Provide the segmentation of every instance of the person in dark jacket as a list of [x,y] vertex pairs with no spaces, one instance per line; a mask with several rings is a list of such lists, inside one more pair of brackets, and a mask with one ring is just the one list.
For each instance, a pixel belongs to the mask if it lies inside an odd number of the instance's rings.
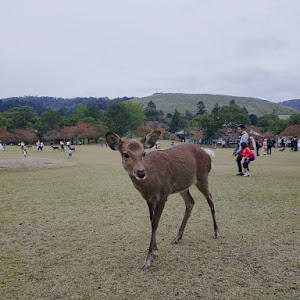
[[268,139],[267,142],[267,154],[270,155],[271,155],[271,150],[273,146],[273,141],[270,139]]

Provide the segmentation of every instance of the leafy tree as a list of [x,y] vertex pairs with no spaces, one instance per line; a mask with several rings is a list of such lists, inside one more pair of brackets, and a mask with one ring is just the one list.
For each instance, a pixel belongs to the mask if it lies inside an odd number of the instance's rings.
[[38,137],[34,129],[30,128],[23,128],[21,129],[16,129],[12,131],[13,139],[14,142],[23,142],[32,144],[33,143],[36,141],[37,141]]
[[97,120],[100,119],[102,114],[99,108],[98,108],[94,105],[90,106],[89,105],[86,109],[85,114],[86,119],[88,117],[95,119],[93,120]]
[[80,122],[75,126],[66,126],[59,131],[57,138],[68,139],[74,141],[74,139],[79,139],[84,143],[85,138],[89,141],[91,139],[95,139],[96,143],[100,137],[104,137],[106,132],[108,131],[108,128],[100,124],[96,124],[84,123]]
[[13,142],[13,137],[12,133],[7,130],[8,129],[2,128],[0,126],[0,141],[5,143],[9,143]]
[[169,126],[169,131],[173,133],[175,133],[178,129],[183,128],[185,124],[184,123],[183,119],[181,118],[180,114],[176,109],[172,117],[171,122]]
[[249,120],[251,125],[257,125],[258,121],[258,116],[254,114],[250,114],[249,116]]
[[10,121],[7,128],[9,130],[15,129],[32,127],[33,128],[38,119],[36,111],[31,107],[27,106],[24,106],[20,107],[16,107],[11,109],[5,113],[6,119],[7,117]]
[[134,101],[126,101],[125,104],[129,117],[128,121],[128,125],[130,130],[134,130],[140,126],[141,126],[146,117],[145,114],[145,110],[144,106],[140,102]]
[[203,137],[203,130],[197,127],[194,127],[190,129],[189,134],[190,138],[193,139],[199,140],[199,139]]
[[289,125],[295,125],[300,124],[300,113],[298,114],[294,114],[290,115],[290,116],[286,121],[288,126]]
[[78,133],[78,128],[75,126],[64,126],[59,132],[57,138],[61,139],[65,139],[72,140],[77,137]]
[[73,114],[73,116],[78,122],[83,120],[87,115],[87,111],[88,111],[86,106],[84,106],[81,102],[79,105],[78,103],[76,110]]
[[59,123],[61,122],[62,118],[59,112],[58,111],[50,110],[51,111],[46,111],[41,114],[40,118],[40,122],[46,126],[47,128],[47,130],[52,129],[56,127],[58,127]]
[[231,106],[237,105],[236,104],[234,98],[233,100],[232,98],[229,104]]
[[43,138],[42,136],[43,140],[49,141],[53,141],[52,142],[56,140],[57,138],[58,140],[58,133],[59,135],[58,129],[54,129],[47,131],[43,136]]
[[219,111],[219,107],[220,108],[218,103],[216,103],[212,111],[213,114],[215,114]]
[[118,102],[120,103],[115,103],[111,104],[105,114],[105,124],[109,129],[111,131],[121,136],[125,135],[126,132],[130,129],[128,120],[130,119],[129,111],[126,106],[124,102]]
[[237,128],[239,124],[244,123],[242,124],[247,124],[248,122],[248,114],[239,107],[240,106],[234,105],[230,105],[232,106],[222,106],[215,115],[218,121],[218,127],[220,128],[225,127],[229,127],[235,129]]
[[156,107],[155,103],[153,101],[149,101],[145,110],[146,120],[149,121],[157,121],[163,119],[164,114],[161,110],[157,110]]
[[259,127],[263,127],[265,131],[269,131],[273,132],[277,134],[284,130],[285,126],[285,121],[280,119],[279,118],[277,115],[272,113],[273,114],[267,114],[258,119],[258,125]]
[[186,110],[185,113],[185,119],[187,120],[191,120],[195,117],[194,116],[189,110]]
[[298,125],[292,125],[288,127],[283,131],[280,134],[280,136],[294,136],[292,137],[296,136],[299,137],[300,135],[300,124],[296,124]]
[[197,115],[202,115],[206,113],[206,111],[204,103],[201,101],[199,101],[197,105]]
[[8,118],[6,113],[0,113],[0,128],[12,128],[12,120],[9,118]]
[[206,138],[210,138],[215,137],[219,127],[218,126],[217,118],[214,114],[210,113],[212,114],[205,113],[207,114],[197,116],[190,122],[189,126],[192,127],[196,127],[202,129],[204,133],[204,137]]
[[149,108],[153,108],[156,109],[156,107],[155,103],[151,100],[150,100],[147,105]]
[[44,134],[51,129],[57,128],[58,129],[60,122],[61,124],[62,118],[59,112],[57,111],[52,110],[50,111],[46,111],[42,113],[38,121],[35,125],[35,128],[40,139],[41,139]]

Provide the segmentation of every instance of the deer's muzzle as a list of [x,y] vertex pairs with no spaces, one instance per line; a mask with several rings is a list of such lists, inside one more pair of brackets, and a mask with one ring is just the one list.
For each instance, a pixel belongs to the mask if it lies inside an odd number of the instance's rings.
[[137,177],[140,179],[145,179],[143,178],[147,175],[146,174],[145,170],[138,170],[137,173]]

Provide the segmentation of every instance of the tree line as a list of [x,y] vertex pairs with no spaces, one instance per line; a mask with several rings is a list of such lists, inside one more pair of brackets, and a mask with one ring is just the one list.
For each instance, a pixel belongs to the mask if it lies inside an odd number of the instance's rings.
[[47,110],[39,114],[35,108],[28,106],[19,106],[0,113],[0,140],[7,143],[23,141],[29,143],[33,143],[38,139],[48,141],[54,141],[60,139],[67,139],[75,142],[88,140],[88,142],[92,139],[96,142],[104,138],[106,131],[112,131],[121,136],[128,135],[140,136],[156,129],[162,130],[162,137],[166,139],[176,139],[175,133],[179,130],[183,130],[191,138],[197,139],[204,138],[214,138],[221,137],[227,139],[235,137],[235,132],[239,124],[243,123],[251,127],[254,132],[261,132],[265,135],[286,133],[285,135],[300,136],[300,114],[294,114],[284,120],[273,114],[267,114],[261,117],[254,114],[249,114],[246,108],[238,106],[233,99],[228,106],[219,106],[217,103],[211,112],[207,112],[204,104],[201,100],[197,105],[197,113],[193,114],[188,111],[182,114],[176,110],[173,114],[166,114],[157,108],[153,101],[148,102],[146,107],[136,101],[115,101],[110,103],[106,109],[101,109],[95,105],[85,105],[81,103],[77,104],[75,111],[65,115],[57,110]]

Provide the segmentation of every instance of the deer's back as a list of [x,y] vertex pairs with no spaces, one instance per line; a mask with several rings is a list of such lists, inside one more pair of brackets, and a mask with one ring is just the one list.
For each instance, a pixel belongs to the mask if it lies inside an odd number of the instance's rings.
[[138,190],[145,190],[147,186],[150,193],[155,193],[162,189],[166,189],[168,193],[175,193],[186,189],[197,182],[201,176],[208,174],[211,168],[211,158],[201,147],[193,144],[183,144],[169,149],[149,152],[144,159],[144,163],[147,176],[144,182],[136,182],[133,180],[134,184]]

